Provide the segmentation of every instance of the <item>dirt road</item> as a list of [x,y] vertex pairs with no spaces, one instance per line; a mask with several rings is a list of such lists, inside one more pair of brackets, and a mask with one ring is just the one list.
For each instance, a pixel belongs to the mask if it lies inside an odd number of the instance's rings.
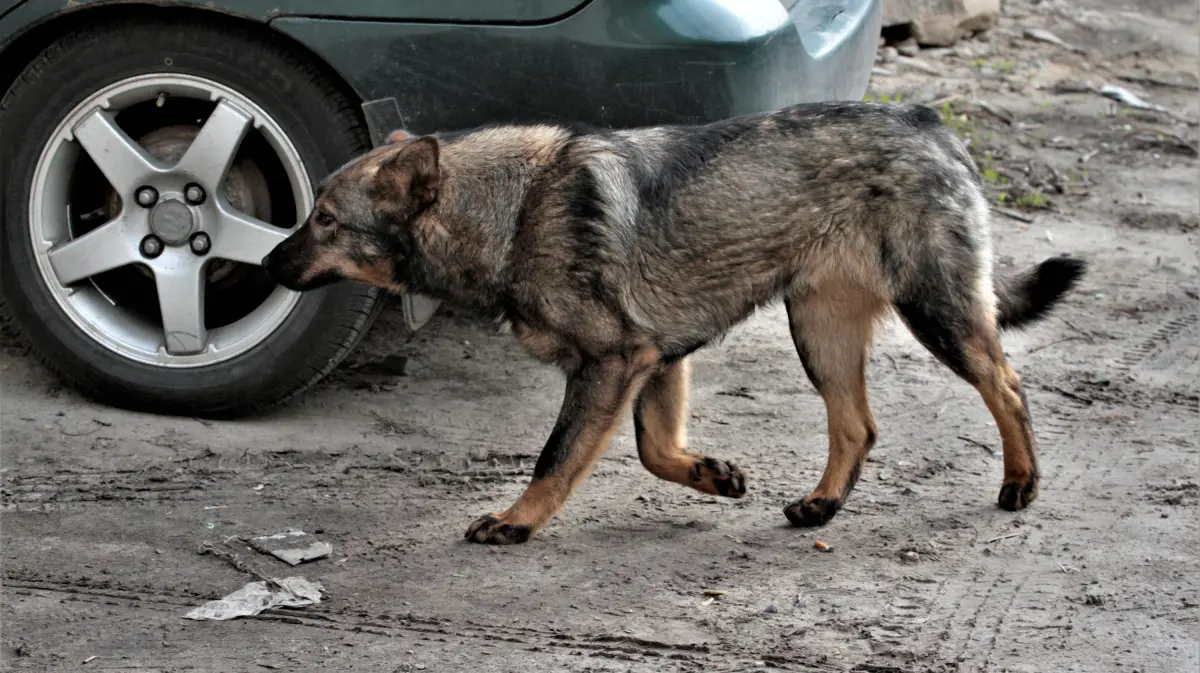
[[[1091,260],[1092,274],[1047,323],[1005,337],[1005,348],[1024,379],[1042,452],[1043,492],[1032,508],[1016,515],[996,509],[1001,473],[997,432],[978,394],[941,367],[898,325],[883,330],[868,373],[880,438],[849,508],[819,532],[789,529],[780,509],[815,485],[825,460],[825,413],[796,360],[780,308],[767,310],[696,360],[691,436],[696,449],[737,461],[748,473],[750,494],[738,502],[715,499],[655,480],[637,462],[629,424],[562,514],[528,545],[506,548],[470,546],[460,539],[474,516],[506,506],[522,489],[557,411],[562,380],[554,371],[530,364],[509,339],[447,311],[414,337],[388,312],[348,365],[303,399],[269,417],[226,424],[124,413],[81,400],[4,342],[2,374],[3,657],[14,671],[846,671],[1200,671],[1200,561],[1197,557],[1200,448],[1200,284],[1196,136],[1197,101],[1195,3],[1140,3],[1136,13],[1098,0],[1042,3],[1008,2],[1001,26],[948,52],[922,51],[918,63],[883,55],[871,94],[936,103],[962,132],[974,136],[996,202],[995,243],[1001,273],[1065,251]],[[292,528],[314,531],[333,545],[333,556],[294,569],[232,543],[245,565],[271,576],[299,575],[322,582],[329,596],[318,606],[221,623],[182,620],[188,609],[253,579],[217,557],[197,554],[200,543]],[[1077,81],[1120,84],[1171,112],[1139,112],[1083,90]],[[377,363],[392,354],[409,356],[406,376],[383,373]],[[1022,38],[1030,27],[1053,31],[1068,47]]]

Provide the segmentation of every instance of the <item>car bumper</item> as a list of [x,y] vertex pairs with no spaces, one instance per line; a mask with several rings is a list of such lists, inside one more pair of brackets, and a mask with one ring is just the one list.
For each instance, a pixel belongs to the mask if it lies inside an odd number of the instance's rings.
[[499,121],[580,121],[615,128],[668,123],[701,123],[802,102],[861,98],[865,91],[878,42],[882,0],[799,0],[788,8],[778,0],[595,0],[564,20],[538,26],[458,25],[331,20],[294,17],[272,20],[272,27],[302,42],[326,60],[368,101],[395,97],[406,129],[422,133]]

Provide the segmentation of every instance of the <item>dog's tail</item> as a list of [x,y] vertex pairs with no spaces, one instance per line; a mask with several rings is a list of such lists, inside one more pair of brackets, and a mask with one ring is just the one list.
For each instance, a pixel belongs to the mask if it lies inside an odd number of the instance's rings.
[[1010,278],[996,279],[994,283],[997,300],[997,322],[1001,329],[1018,328],[1041,319],[1051,310],[1064,294],[1073,288],[1084,274],[1087,266],[1083,260],[1065,255],[1047,260]]

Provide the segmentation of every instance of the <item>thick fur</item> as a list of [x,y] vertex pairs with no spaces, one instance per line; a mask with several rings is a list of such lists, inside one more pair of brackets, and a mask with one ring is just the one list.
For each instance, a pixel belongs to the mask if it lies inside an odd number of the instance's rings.
[[568,377],[563,409],[537,464],[530,489],[508,510],[481,518],[467,530],[473,542],[524,542],[555,513],[601,453],[626,410],[632,406],[640,457],[653,474],[713,494],[739,498],[746,491],[745,475],[730,462],[686,452],[687,355],[714,341],[769,301],[784,300],[799,358],[829,409],[830,459],[817,489],[784,510],[794,525],[821,525],[836,513],[856,481],[877,434],[864,387],[866,353],[876,321],[894,311],[938,359],[979,390],[1002,431],[1006,471],[1000,506],[1021,509],[1037,495],[1036,449],[1023,392],[998,343],[998,328],[1025,325],[1042,317],[1084,274],[1082,260],[1053,258],[1010,279],[993,279],[988,207],[974,163],[961,143],[927,106],[854,103],[801,105],[703,126],[658,127],[617,131],[549,125],[504,125],[417,138],[398,131],[387,144],[345,165],[323,183],[309,221],[263,260],[270,274],[285,286],[305,291],[343,278],[443,298],[507,323],[532,356],[558,365]]

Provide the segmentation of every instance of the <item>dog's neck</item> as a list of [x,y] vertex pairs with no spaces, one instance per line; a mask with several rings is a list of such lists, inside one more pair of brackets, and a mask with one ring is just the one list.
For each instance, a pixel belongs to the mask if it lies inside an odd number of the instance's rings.
[[486,313],[503,314],[510,277],[510,255],[531,184],[536,180],[542,167],[553,160],[561,142],[559,129],[533,126],[481,131],[455,138],[442,144],[440,160],[441,179],[437,202],[421,217],[417,243],[420,258],[410,265],[409,287],[413,291],[436,297]]

